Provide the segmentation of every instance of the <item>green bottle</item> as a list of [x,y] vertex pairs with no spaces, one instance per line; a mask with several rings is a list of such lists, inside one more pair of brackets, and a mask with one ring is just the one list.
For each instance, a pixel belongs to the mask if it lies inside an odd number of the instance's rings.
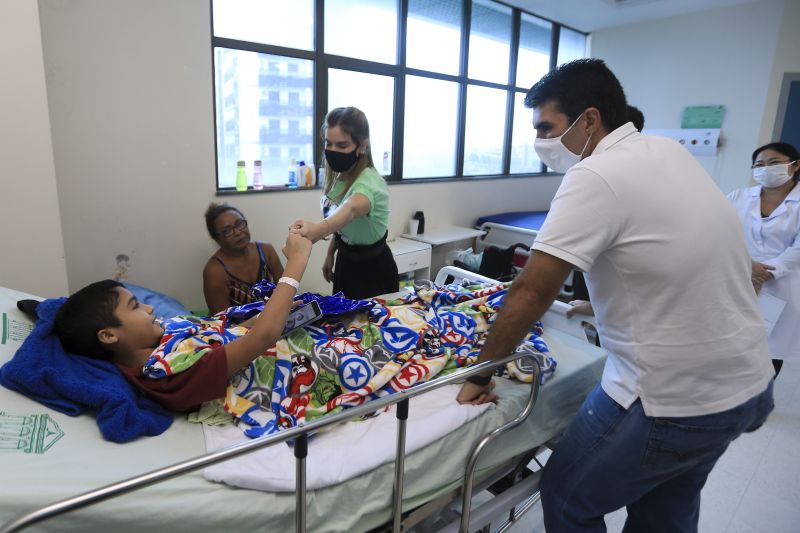
[[236,189],[239,193],[247,190],[247,178],[245,166],[245,161],[242,160],[238,161],[238,165],[236,177]]

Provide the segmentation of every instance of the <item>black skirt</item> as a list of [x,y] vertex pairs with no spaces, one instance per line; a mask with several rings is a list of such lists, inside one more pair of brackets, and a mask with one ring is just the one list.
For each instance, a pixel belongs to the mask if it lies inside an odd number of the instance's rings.
[[364,299],[389,293],[397,292],[399,288],[399,279],[398,270],[392,252],[386,242],[386,235],[376,243],[369,245],[351,245],[344,243],[337,233],[337,254],[334,268],[333,293],[342,292],[346,298],[355,299]]

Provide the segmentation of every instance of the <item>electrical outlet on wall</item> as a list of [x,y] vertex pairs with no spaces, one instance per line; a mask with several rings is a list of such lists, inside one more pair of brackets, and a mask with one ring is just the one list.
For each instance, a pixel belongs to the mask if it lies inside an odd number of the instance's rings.
[[115,281],[126,279],[128,271],[130,267],[130,257],[126,254],[118,254],[115,259],[116,263],[116,268],[113,277]]

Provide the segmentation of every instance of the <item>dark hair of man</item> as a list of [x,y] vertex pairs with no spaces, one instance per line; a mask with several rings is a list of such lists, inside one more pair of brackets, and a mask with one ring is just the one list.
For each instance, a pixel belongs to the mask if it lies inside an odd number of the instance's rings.
[[209,205],[204,215],[208,232],[212,239],[217,240],[218,237],[215,225],[216,218],[226,211],[233,211],[239,214],[242,218],[246,218],[239,209],[229,204],[219,204],[211,202]]
[[124,288],[124,285],[114,280],[107,279],[86,286],[69,297],[62,307],[58,310],[54,324],[55,333],[59,338],[65,351],[79,355],[108,360],[112,354],[98,339],[97,333],[104,328],[122,326],[114,312],[119,302],[119,295],[118,288]]
[[593,107],[599,110],[603,127],[610,132],[628,122],[626,98],[620,82],[601,59],[579,59],[562,65],[542,77],[526,94],[525,105],[530,108],[538,107],[551,100],[555,102],[557,110],[565,114],[572,124],[587,108]]
[[644,116],[641,110],[634,106],[628,104],[627,108],[628,114],[628,121],[632,122],[634,126],[637,130],[641,132],[644,127],[644,123],[645,121]]
[[[789,158],[792,162],[800,160],[800,154],[794,146],[788,143],[778,142],[773,142],[760,147],[755,150],[752,155],[752,163],[754,163],[758,155],[765,150],[773,150]],[[800,169],[793,174],[794,181],[800,181]]]

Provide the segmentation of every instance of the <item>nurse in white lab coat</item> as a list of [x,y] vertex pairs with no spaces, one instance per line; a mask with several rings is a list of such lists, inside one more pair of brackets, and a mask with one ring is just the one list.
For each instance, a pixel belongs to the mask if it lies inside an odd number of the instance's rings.
[[753,283],[756,290],[768,293],[787,303],[768,339],[777,372],[782,364],[782,360],[791,358],[800,359],[800,187],[798,183],[800,176],[800,155],[795,147],[786,143],[771,143],[757,149],[753,154],[753,178],[757,185],[732,192],[729,197],[742,220],[753,264]]

